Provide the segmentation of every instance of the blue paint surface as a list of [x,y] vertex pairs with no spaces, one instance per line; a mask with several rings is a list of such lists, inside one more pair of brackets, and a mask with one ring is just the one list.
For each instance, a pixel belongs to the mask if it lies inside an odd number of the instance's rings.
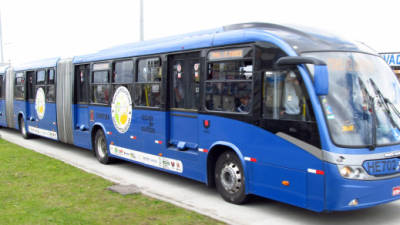
[[7,126],[6,119],[5,103],[5,100],[4,99],[0,99],[0,126],[5,127]]
[[[326,177],[326,209],[332,211],[338,211],[351,210],[369,207],[400,199],[400,195],[394,196],[392,194],[393,188],[400,186],[400,177],[395,178],[371,181],[354,180],[344,179],[340,176],[337,166],[329,163],[325,163],[325,168],[328,175]],[[351,200],[356,198],[359,200],[359,205],[350,207],[348,204]]]

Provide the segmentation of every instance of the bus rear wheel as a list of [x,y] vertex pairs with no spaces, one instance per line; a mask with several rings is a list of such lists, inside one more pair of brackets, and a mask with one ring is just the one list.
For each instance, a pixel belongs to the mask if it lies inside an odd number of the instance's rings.
[[108,164],[112,162],[112,158],[109,156],[106,138],[104,133],[100,128],[96,133],[95,137],[94,148],[95,153],[96,157],[100,163],[104,164]]
[[217,190],[220,194],[224,200],[236,204],[242,204],[246,202],[247,198],[245,191],[245,182],[244,171],[240,161],[238,157],[232,152],[224,152],[218,159],[216,163],[215,172],[215,181]]
[[21,117],[20,116],[19,122],[19,126],[21,134],[24,139],[29,139],[31,137],[28,132],[25,125],[24,119]]

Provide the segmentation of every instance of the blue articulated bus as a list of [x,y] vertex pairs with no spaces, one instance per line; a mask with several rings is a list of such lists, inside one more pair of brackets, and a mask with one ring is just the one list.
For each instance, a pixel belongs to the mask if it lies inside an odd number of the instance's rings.
[[90,149],[101,163],[107,164],[117,158],[196,180],[215,187],[225,200],[237,204],[243,203],[252,194],[276,200],[315,211],[335,211],[359,209],[400,199],[400,114],[397,109],[400,102],[399,83],[385,61],[367,46],[312,29],[263,23],[246,23],[156,40],[124,45],[69,59],[54,58],[0,69],[0,125],[19,129],[25,139],[35,135]]

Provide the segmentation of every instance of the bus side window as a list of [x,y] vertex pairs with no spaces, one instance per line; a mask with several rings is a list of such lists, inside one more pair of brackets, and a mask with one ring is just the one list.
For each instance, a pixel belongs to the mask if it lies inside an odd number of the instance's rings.
[[35,92],[35,72],[33,71],[28,71],[27,74],[27,80],[28,84],[27,91],[28,99],[30,100],[34,100],[35,98],[36,93]]
[[130,60],[119,61],[115,61],[113,64],[112,81],[112,88],[113,92],[111,93],[115,93],[118,88],[122,86],[126,88],[130,93],[132,92],[134,76],[134,62],[131,58]]
[[46,80],[45,71],[43,70],[39,70],[41,71],[37,71],[36,82],[37,85],[42,85],[46,84]]
[[98,104],[109,104],[110,98],[110,72],[109,74],[110,64],[108,63],[99,63],[97,64],[93,64],[93,69],[91,82],[90,86],[91,94],[91,103]]
[[89,79],[90,69],[88,64],[84,65],[79,65],[75,67],[75,103],[84,103],[84,104],[88,103],[88,85]]
[[16,73],[15,82],[15,86],[14,95],[15,99],[18,99],[23,100],[25,96],[25,86],[24,73],[22,72],[18,72]]
[[138,64],[137,75],[134,90],[135,91],[134,96],[134,100],[135,106],[160,107],[161,103],[161,87],[162,73],[161,60],[157,57],[158,58],[139,59]]
[[46,100],[50,102],[54,102],[55,100],[55,81],[55,73],[54,69],[48,69],[47,72],[47,78],[46,95]]
[[305,87],[297,71],[289,70],[291,71],[268,71],[264,73],[263,102],[264,102],[263,117],[268,118],[286,120],[296,120],[305,121],[316,120],[310,116],[314,114],[310,113],[309,99]]
[[0,99],[3,99],[4,98],[3,93],[3,75],[0,75]]
[[[207,110],[214,111],[233,112],[246,114],[250,112],[252,104],[253,67],[251,59],[242,59],[238,60],[235,60],[219,62],[208,62],[208,70],[207,79],[205,82],[205,98]],[[209,58],[213,56],[215,52],[210,52]]]

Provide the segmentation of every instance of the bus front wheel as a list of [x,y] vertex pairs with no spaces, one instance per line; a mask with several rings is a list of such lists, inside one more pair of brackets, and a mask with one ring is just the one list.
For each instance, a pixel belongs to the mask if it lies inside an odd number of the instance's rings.
[[245,192],[245,182],[244,171],[240,161],[238,157],[232,152],[227,152],[221,154],[216,163],[215,172],[215,181],[217,190],[220,194],[224,200],[236,204],[243,204],[247,200],[247,196]]
[[96,132],[95,138],[94,149],[96,157],[100,163],[105,164],[109,164],[112,160],[110,156],[109,156],[106,139],[104,132],[100,129]]

